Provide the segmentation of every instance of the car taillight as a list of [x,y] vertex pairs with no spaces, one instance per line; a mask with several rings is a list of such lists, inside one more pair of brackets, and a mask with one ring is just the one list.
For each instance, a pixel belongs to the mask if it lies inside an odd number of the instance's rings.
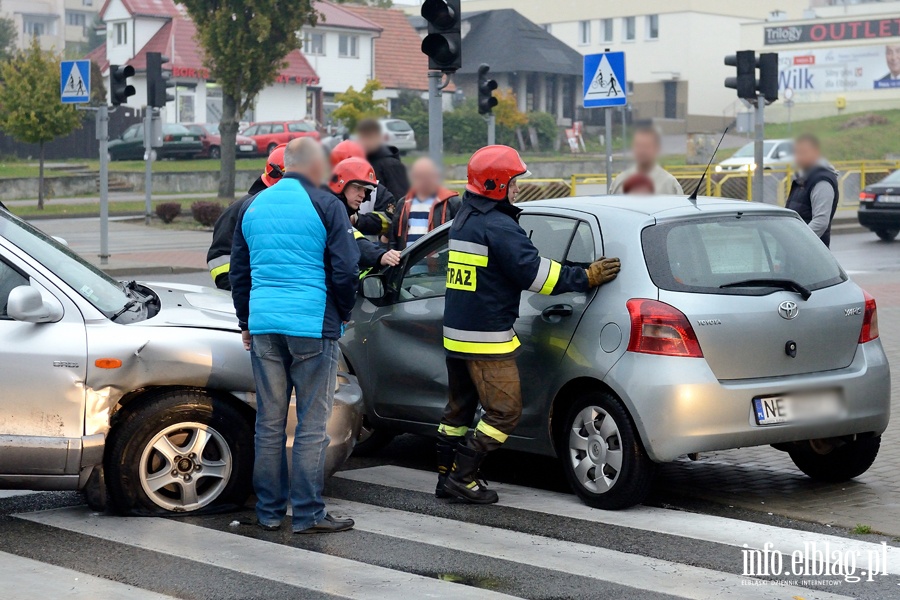
[[659,355],[702,358],[703,354],[693,328],[684,314],[670,305],[659,301],[647,299],[632,299],[626,302],[631,321],[631,334],[627,350],[633,352]]
[[876,197],[876,194],[869,192],[862,191],[859,195],[859,202],[875,201]]
[[877,313],[876,301],[869,293],[864,291],[865,304],[864,313],[864,317],[859,339],[860,344],[874,340],[879,337]]
[[165,142],[169,142],[174,141],[174,136],[170,134],[164,137],[164,140]]

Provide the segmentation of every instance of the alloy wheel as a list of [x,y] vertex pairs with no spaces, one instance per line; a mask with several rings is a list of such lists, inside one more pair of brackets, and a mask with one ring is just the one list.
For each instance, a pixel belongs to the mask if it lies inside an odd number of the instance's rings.
[[569,436],[569,458],[577,481],[585,489],[594,493],[605,493],[614,487],[621,472],[623,460],[622,443],[618,426],[611,415],[598,406],[588,406],[579,412],[574,419]]

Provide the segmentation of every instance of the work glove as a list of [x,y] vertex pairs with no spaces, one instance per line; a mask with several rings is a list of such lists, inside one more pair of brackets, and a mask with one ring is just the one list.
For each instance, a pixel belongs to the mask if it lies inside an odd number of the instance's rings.
[[620,270],[621,266],[619,258],[611,258],[601,257],[600,259],[592,263],[586,270],[587,275],[590,287],[597,287],[615,279]]

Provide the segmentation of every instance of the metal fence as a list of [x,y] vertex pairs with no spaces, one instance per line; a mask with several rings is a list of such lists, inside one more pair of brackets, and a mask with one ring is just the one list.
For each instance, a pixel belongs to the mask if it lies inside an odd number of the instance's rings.
[[[518,202],[542,199],[605,194],[606,188],[606,174],[572,174],[569,179],[525,179],[521,181]],[[849,210],[857,208],[860,192],[865,186],[876,183],[895,170],[900,169],[900,160],[894,161],[854,161],[838,162],[834,164],[839,173],[838,178],[840,201],[839,209]],[[700,191],[701,196],[719,197],[749,200],[752,187],[753,171],[717,172],[711,170]],[[794,173],[791,167],[764,170],[764,192],[767,199],[772,199],[784,206]],[[704,171],[704,166],[679,166],[668,169],[679,181],[686,192],[694,189],[698,184]],[[449,188],[462,191],[466,182],[461,180],[448,181]]]
[[[58,138],[45,144],[45,159],[50,160],[79,159],[97,159],[99,150],[98,142],[96,138],[96,120],[93,112],[85,112],[82,122],[82,127],[76,130],[67,136]],[[39,155],[39,145],[21,142],[0,131],[0,158],[11,157],[22,159],[36,159]],[[111,113],[108,127],[110,140],[120,137],[129,126],[141,122],[141,117],[134,111],[126,109],[121,109]]]

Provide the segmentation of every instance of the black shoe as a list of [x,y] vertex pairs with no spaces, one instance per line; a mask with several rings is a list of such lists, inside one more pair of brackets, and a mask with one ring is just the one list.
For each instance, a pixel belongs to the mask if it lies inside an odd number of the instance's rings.
[[438,479],[434,495],[438,498],[448,498],[452,496],[444,490],[444,485],[453,466],[453,462],[457,447],[457,443],[447,443],[439,440],[436,446],[437,452],[437,457]]
[[486,453],[473,450],[461,444],[458,449],[455,457],[453,470],[445,482],[444,487],[445,492],[455,497],[468,502],[478,504],[489,504],[496,503],[499,499],[496,492],[488,489],[485,483],[477,479],[478,469],[486,456]]
[[345,531],[352,529],[355,523],[353,519],[347,518],[344,519],[336,518],[329,514],[326,514],[325,518],[320,522],[313,526],[302,530],[295,530],[294,533],[301,534],[308,534],[329,533]]
[[265,531],[278,531],[282,525],[280,523],[276,525],[267,525],[257,521],[256,525],[261,529]]

